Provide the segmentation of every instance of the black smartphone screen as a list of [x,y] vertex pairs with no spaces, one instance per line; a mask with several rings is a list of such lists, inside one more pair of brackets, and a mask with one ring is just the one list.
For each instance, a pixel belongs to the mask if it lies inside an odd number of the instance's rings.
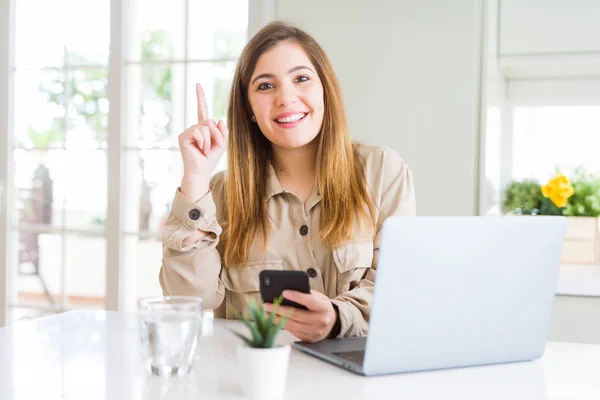
[[[262,270],[259,274],[261,298],[265,302],[272,303],[275,299],[281,295],[284,290],[292,290],[310,294],[310,287],[308,274],[304,271],[278,270]],[[297,303],[284,298],[281,304],[303,309],[307,309],[306,307]]]

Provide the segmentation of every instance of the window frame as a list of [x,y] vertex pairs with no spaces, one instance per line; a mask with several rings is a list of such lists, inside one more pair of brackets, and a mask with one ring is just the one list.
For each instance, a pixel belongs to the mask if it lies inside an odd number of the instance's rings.
[[13,259],[13,249],[10,232],[12,225],[11,217],[14,213],[14,203],[12,199],[12,167],[13,163],[12,156],[12,130],[11,117],[13,113],[13,101],[14,95],[12,65],[14,65],[14,27],[15,5],[14,0],[0,2],[0,43],[7,43],[7,46],[0,46],[0,156],[0,206],[0,328],[8,323],[8,306],[11,295],[12,285],[11,272],[8,267]]

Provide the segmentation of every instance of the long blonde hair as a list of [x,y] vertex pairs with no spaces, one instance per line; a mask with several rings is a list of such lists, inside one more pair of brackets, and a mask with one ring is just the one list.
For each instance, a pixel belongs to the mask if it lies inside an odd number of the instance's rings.
[[316,164],[318,187],[321,195],[320,238],[327,247],[334,248],[353,237],[354,226],[356,222],[374,226],[376,221],[375,208],[367,189],[364,162],[350,138],[339,84],[329,60],[322,48],[310,35],[291,25],[280,22],[273,22],[262,28],[246,45],[240,57],[232,83],[227,118],[230,134],[228,148],[228,167],[225,192],[227,215],[222,225],[225,248],[225,265],[236,265],[247,261],[250,247],[255,239],[262,237],[265,248],[270,231],[265,199],[268,167],[271,157],[271,145],[261,132],[257,124],[251,122],[252,111],[248,99],[248,90],[251,77],[260,56],[284,40],[301,45],[315,67],[324,88],[324,114],[322,127],[317,139],[319,140],[316,157]]

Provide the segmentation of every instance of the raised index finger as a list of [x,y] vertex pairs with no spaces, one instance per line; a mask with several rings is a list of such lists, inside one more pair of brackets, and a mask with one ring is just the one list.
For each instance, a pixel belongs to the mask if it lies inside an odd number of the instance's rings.
[[209,119],[208,114],[208,110],[204,92],[202,87],[198,82],[196,85],[197,105],[198,107],[197,112],[198,118],[198,122]]

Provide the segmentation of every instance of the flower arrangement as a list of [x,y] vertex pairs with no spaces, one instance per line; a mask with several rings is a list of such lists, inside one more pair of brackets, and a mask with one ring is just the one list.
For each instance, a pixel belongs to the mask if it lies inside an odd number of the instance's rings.
[[560,173],[553,178],[545,185],[541,187],[541,191],[543,196],[550,199],[554,205],[560,208],[563,208],[567,206],[568,200],[574,193],[574,189],[569,180],[565,175]]
[[557,215],[587,217],[600,217],[600,175],[590,173],[580,168],[574,172],[571,179],[559,172],[545,184],[541,185],[533,180],[513,181],[506,188],[503,206],[505,212],[511,212],[516,214],[541,215]]

